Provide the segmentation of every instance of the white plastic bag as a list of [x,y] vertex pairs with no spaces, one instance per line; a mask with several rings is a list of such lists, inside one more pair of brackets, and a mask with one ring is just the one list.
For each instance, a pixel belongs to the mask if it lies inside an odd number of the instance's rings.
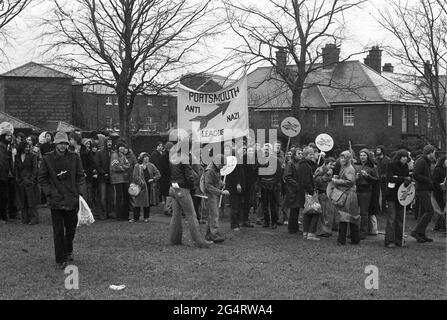
[[90,225],[95,221],[92,213],[87,203],[82,196],[79,196],[79,205],[78,218],[78,222],[77,226],[86,225]]

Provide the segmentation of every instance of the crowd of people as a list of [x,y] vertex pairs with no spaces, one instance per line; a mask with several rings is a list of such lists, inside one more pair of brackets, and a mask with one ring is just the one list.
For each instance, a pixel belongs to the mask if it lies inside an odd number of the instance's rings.
[[[436,211],[435,230],[445,232],[446,182],[447,159],[445,155],[436,160],[434,146],[425,145],[422,155],[414,161],[407,150],[397,150],[388,158],[382,145],[372,150],[362,149],[356,156],[352,150],[343,151],[337,158],[327,156],[312,143],[301,147],[293,146],[285,152],[281,143],[225,145],[222,153],[212,154],[210,163],[201,163],[192,153],[184,154],[180,150],[171,152],[175,144],[159,142],[152,153],[143,152],[136,156],[123,139],[113,139],[109,136],[99,134],[90,139],[83,138],[79,132],[46,134],[45,141],[39,143],[37,137],[15,134],[5,129],[0,132],[0,220],[21,219],[23,224],[39,224],[38,204],[50,207],[53,226],[56,262],[62,268],[68,262],[73,260],[73,242],[77,221],[79,194],[84,197],[97,220],[113,219],[134,223],[140,221],[149,222],[151,207],[161,205],[165,214],[172,216],[169,231],[169,241],[173,244],[182,244],[182,219],[186,217],[193,242],[201,249],[226,240],[218,222],[224,207],[230,207],[230,225],[233,233],[260,224],[264,228],[277,229],[278,225],[287,225],[288,233],[301,234],[304,240],[318,241],[323,237],[328,238],[338,231],[337,243],[344,246],[348,237],[353,245],[378,234],[377,215],[386,215],[385,247],[403,246],[403,207],[399,204],[397,191],[400,185],[416,184],[416,200],[411,209],[419,222],[411,234],[419,243],[432,242],[426,235],[427,227]],[[228,156],[236,156],[239,160],[233,171],[222,180],[221,171]],[[320,210],[306,210],[312,200],[320,205]],[[206,220],[206,234],[202,235],[199,225]],[[131,185],[138,186],[138,192],[131,191]]]

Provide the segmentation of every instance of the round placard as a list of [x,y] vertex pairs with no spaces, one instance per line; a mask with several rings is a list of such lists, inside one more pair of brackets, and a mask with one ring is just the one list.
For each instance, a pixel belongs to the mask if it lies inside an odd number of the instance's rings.
[[226,162],[227,162],[225,166],[221,168],[220,172],[222,176],[224,176],[228,175],[233,172],[237,164],[237,158],[234,156],[229,156],[226,158]]
[[0,131],[4,129],[9,129],[13,135],[14,131],[14,128],[12,124],[8,122],[3,122],[1,123],[0,124]]
[[334,146],[334,142],[331,136],[327,134],[323,133],[323,134],[318,135],[315,140],[315,144],[317,145],[318,149],[324,152],[327,152],[331,150]]
[[295,137],[299,134],[301,130],[301,125],[297,118],[291,117],[286,117],[281,123],[281,130],[283,134],[289,137]]
[[415,197],[415,187],[413,183],[412,183],[407,187],[405,187],[403,183],[398,190],[398,199],[399,203],[403,206],[407,206],[411,204],[413,201]]

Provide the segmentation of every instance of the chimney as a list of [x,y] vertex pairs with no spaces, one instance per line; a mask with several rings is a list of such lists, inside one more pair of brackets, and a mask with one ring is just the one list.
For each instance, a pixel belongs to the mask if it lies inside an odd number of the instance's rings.
[[276,72],[279,74],[283,73],[285,71],[287,59],[287,54],[284,47],[280,47],[276,53]]
[[385,65],[383,67],[383,72],[388,72],[393,73],[394,71],[394,66],[390,63],[385,63]]
[[379,73],[381,73],[381,69],[382,64],[381,62],[382,54],[382,50],[380,50],[379,46],[373,46],[364,60],[364,64],[368,66],[374,70]]
[[431,78],[432,74],[432,65],[428,59],[425,63],[424,61],[424,75],[427,80],[429,80]]
[[329,43],[322,49],[323,65],[323,69],[330,69],[334,67],[339,61],[340,49],[335,45],[337,44],[329,44]]

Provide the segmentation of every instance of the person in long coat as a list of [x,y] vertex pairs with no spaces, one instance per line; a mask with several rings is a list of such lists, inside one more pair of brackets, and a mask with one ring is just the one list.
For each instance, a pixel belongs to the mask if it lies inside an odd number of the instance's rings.
[[138,163],[134,167],[132,181],[140,186],[141,190],[139,194],[134,198],[133,219],[129,220],[132,222],[139,221],[141,208],[143,208],[144,216],[144,222],[149,222],[151,199],[154,195],[154,191],[150,192],[155,182],[159,180],[161,175],[159,171],[154,164],[149,162],[150,157],[148,153],[142,152],[138,158]]
[[31,153],[31,146],[26,141],[22,141],[19,145],[15,161],[15,172],[17,184],[17,204],[22,213],[22,223],[31,225],[38,224],[39,221],[38,216],[38,212],[36,207],[40,202],[40,193],[37,180],[38,174],[38,158],[36,154]]
[[285,196],[285,206],[290,209],[288,228],[289,233],[299,233],[299,225],[298,221],[299,213],[298,188],[298,166],[300,157],[302,153],[301,149],[296,149],[294,153],[291,161],[287,163],[284,174],[285,188],[286,195]]
[[[356,191],[356,172],[352,164],[352,154],[348,151],[343,151],[340,156],[340,170],[339,175],[334,175],[332,179],[332,184],[328,188],[329,191],[332,186],[345,193],[345,200],[342,206],[337,207],[337,212],[339,216],[339,233],[337,243],[342,245],[346,244],[346,238],[349,224],[351,235],[351,244],[360,244],[360,233],[359,229],[360,221],[360,214]],[[328,196],[330,197],[330,193],[328,192]]]

